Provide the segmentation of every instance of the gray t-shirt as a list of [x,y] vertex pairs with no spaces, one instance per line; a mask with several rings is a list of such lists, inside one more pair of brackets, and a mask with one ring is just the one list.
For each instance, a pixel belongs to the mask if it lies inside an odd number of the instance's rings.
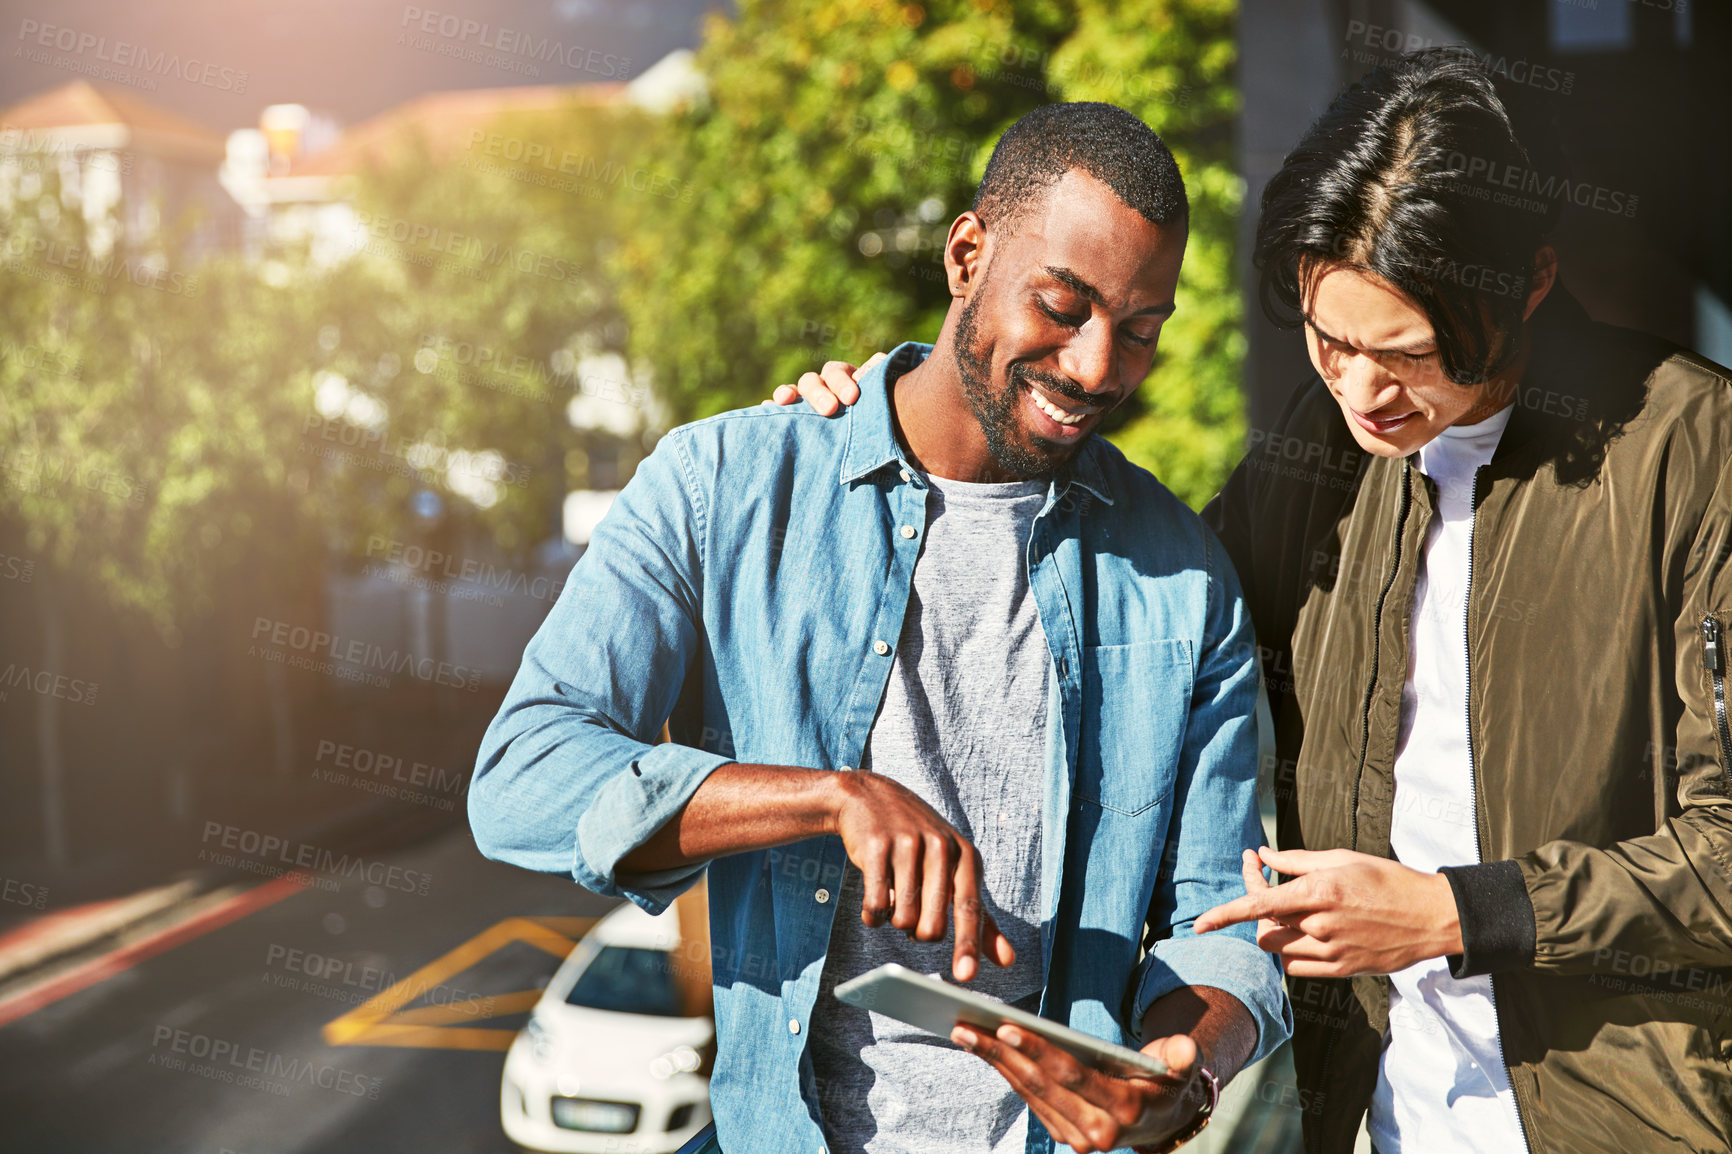
[[[1049,486],[1043,481],[983,485],[929,476],[928,521],[895,661],[860,769],[889,776],[919,795],[977,847],[983,859],[984,901],[1018,956],[1007,970],[983,958],[972,988],[1031,1010],[1037,1009],[1042,980],[1040,933],[1042,828],[1050,656],[1025,571],[1026,543]],[[843,879],[809,1042],[831,1154],[1020,1154],[1026,1142],[1026,1107],[994,1069],[948,1041],[881,1015],[847,1006],[833,998],[834,985],[888,962],[950,979],[954,932],[943,942],[917,943],[889,925],[870,930],[861,923],[862,878],[850,863]]]

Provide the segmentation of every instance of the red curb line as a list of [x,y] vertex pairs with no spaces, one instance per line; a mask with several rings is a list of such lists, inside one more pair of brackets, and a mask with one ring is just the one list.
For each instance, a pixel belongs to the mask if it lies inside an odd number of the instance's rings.
[[305,889],[309,876],[301,871],[291,871],[267,883],[239,892],[174,925],[166,927],[0,1000],[0,1028],[66,997],[97,984],[144,961]]

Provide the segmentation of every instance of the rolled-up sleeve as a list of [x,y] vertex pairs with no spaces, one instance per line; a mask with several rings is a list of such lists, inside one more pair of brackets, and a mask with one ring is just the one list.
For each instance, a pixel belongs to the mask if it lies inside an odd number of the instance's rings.
[[1173,818],[1149,917],[1150,949],[1133,973],[1126,1000],[1127,1030],[1140,1046],[1142,1019],[1152,1003],[1176,989],[1193,985],[1221,989],[1242,1003],[1258,1025],[1258,1044],[1252,1062],[1269,1054],[1292,1034],[1292,1016],[1276,960],[1255,944],[1255,925],[1237,925],[1204,935],[1193,934],[1192,923],[1204,911],[1245,894],[1241,865],[1242,853],[1263,843],[1256,796],[1257,746],[1255,707],[1259,675],[1252,627],[1233,572],[1212,534],[1207,534],[1211,571],[1209,643],[1200,655],[1175,789]]
[[621,876],[618,863],[679,812],[709,773],[732,758],[690,747],[652,742],[673,708],[700,642],[705,527],[703,494],[689,448],[677,429],[642,464],[601,522],[550,613],[525,650],[522,664],[481,744],[467,807],[477,845],[487,857],[542,872],[567,875],[599,894],[624,897],[657,914],[703,873],[703,864],[651,874]]

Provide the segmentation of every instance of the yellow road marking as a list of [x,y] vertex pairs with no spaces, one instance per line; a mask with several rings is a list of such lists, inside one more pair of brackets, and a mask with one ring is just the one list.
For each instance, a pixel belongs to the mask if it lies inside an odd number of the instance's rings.
[[508,1050],[518,1031],[513,1029],[459,1028],[428,1026],[406,1026],[387,1023],[369,1027],[365,1032],[346,1042],[331,1042],[332,1045],[354,1045],[494,1051],[502,1052]]
[[405,1006],[512,943],[523,942],[563,961],[580,938],[599,918],[531,918],[513,917],[499,922],[324,1026],[321,1034],[328,1045],[367,1045],[502,1051],[508,1049],[516,1030],[449,1025],[453,1022],[482,1020],[525,1011],[540,997],[540,991],[519,991],[442,1005],[403,1010]]
[[449,1003],[400,1011],[390,1016],[390,1022],[406,1025],[447,1025],[477,1021],[530,1010],[542,995],[542,991],[533,989],[496,995],[483,996]]
[[581,938],[599,919],[592,917],[535,917],[533,921],[557,932],[574,941]]

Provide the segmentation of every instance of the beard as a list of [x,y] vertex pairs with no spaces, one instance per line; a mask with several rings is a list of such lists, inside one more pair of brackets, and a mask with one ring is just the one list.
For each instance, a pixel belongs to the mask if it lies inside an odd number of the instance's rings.
[[1007,382],[1001,389],[992,383],[990,350],[983,348],[977,330],[977,310],[987,282],[983,281],[962,310],[958,324],[954,355],[966,400],[983,431],[988,450],[998,467],[1015,477],[1027,480],[1047,478],[1076,454],[1085,438],[1074,445],[1061,447],[1027,434],[1021,416],[1023,390],[1033,381],[1055,395],[1083,404],[1097,403],[1071,381],[1018,364],[1010,366]]

